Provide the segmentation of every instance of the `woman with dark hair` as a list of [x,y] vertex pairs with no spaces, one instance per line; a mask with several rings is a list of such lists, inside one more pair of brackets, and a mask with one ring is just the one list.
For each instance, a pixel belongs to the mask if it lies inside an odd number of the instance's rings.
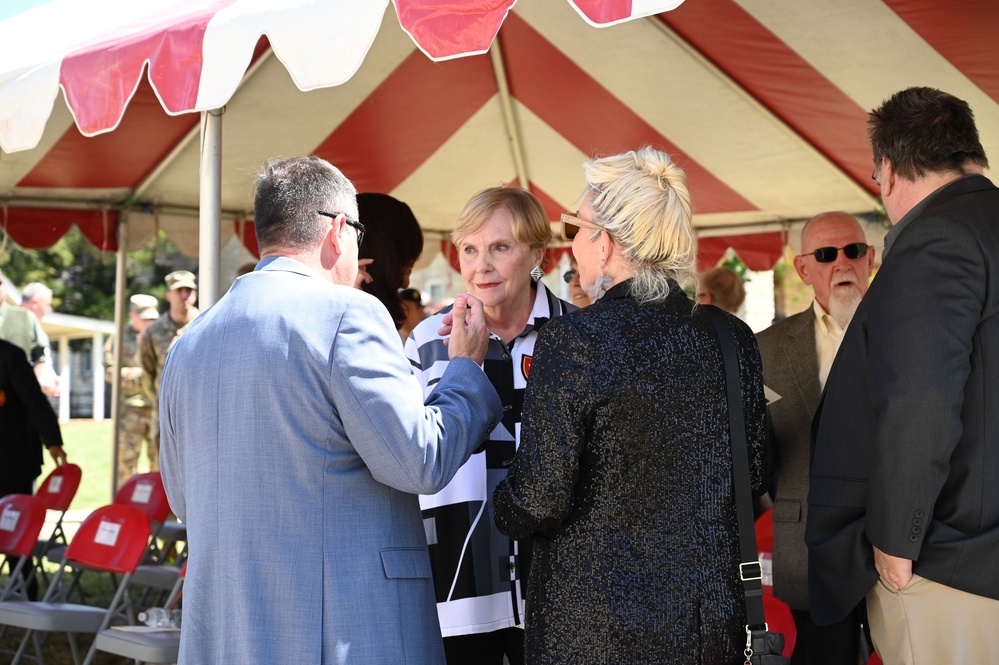
[[365,228],[365,240],[359,251],[359,264],[366,258],[370,261],[359,272],[360,288],[379,299],[386,307],[397,328],[401,327],[406,319],[406,310],[398,291],[408,286],[412,268],[422,252],[424,239],[419,223],[408,205],[386,194],[378,193],[362,193],[357,196],[359,217]]

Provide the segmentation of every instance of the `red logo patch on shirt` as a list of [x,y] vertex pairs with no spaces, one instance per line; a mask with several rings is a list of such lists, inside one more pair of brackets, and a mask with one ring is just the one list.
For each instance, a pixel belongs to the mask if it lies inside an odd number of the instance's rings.
[[526,381],[527,377],[528,378],[531,366],[532,356],[523,355],[522,360],[522,373]]
[[0,390],[0,407],[4,406],[6,402],[6,393],[1,388]]

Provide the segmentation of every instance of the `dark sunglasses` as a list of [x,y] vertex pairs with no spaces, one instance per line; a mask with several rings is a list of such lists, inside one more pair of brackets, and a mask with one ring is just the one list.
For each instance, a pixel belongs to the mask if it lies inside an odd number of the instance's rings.
[[[346,224],[354,228],[357,232],[357,244],[359,248],[362,243],[366,230],[364,226],[359,222],[351,219],[344,214]],[[316,212],[320,215],[335,219],[343,213],[334,213],[320,210]]]
[[578,271],[573,269],[570,269],[563,274],[563,279],[565,283],[571,283],[572,279],[577,275]]
[[866,256],[868,252],[869,246],[867,243],[859,242],[850,244],[840,248],[832,247],[825,247],[819,248],[812,252],[800,255],[801,256],[813,255],[818,263],[826,263],[835,261],[840,250],[842,250],[847,259],[854,260]]

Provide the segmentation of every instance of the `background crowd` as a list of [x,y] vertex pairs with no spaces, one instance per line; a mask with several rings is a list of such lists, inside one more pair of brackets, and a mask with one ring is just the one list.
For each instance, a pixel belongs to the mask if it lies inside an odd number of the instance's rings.
[[[167,310],[146,293],[130,298],[127,334],[105,353],[122,358],[120,484],[135,472],[143,440],[191,543],[179,661],[387,663],[743,663],[747,624],[728,401],[719,333],[734,341],[750,487],[774,523],[773,595],[791,607],[797,638],[790,662],[857,665],[873,647],[889,663],[989,662],[999,650],[999,508],[995,346],[999,341],[999,192],[983,174],[988,163],[968,104],[936,89],[914,87],[894,94],[868,116],[875,179],[892,225],[874,278],[876,252],[855,217],[840,211],[820,211],[804,225],[793,269],[815,294],[811,307],[755,335],[740,318],[746,294],[739,273],[720,266],[695,276],[697,245],[692,221],[697,199],[681,166],[649,146],[585,163],[579,208],[560,217],[560,235],[573,249],[564,302],[539,279],[552,233],[549,217],[534,194],[509,186],[475,192],[458,215],[451,235],[465,291],[432,316],[409,278],[424,246],[419,222],[405,203],[384,194],[359,193],[335,166],[314,156],[268,161],[257,176],[253,214],[261,257],[209,311],[198,313],[196,275],[180,269],[165,276]],[[0,416],[4,461],[0,493],[30,493],[46,446],[58,464],[66,461],[59,429],[45,396],[60,391],[40,321],[51,308],[51,290],[25,286],[21,307],[0,303]],[[721,334],[708,314],[722,309]]]

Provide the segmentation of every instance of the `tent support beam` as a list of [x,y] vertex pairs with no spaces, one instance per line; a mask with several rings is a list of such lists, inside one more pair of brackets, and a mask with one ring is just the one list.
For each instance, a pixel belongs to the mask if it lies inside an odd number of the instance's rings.
[[872,210],[876,210],[881,202],[866,187],[866,183],[857,183],[853,175],[849,173],[829,155],[823,154],[813,142],[775,114],[772,110],[762,103],[741,85],[673,30],[663,19],[656,15],[645,17],[648,22],[662,33],[664,37],[680,48],[703,67],[705,71],[722,82],[762,115],[768,117],[774,126],[804,146],[806,150],[822,161],[827,161],[858,187],[870,204]]
[[222,125],[223,107],[202,113],[201,128],[199,243],[199,306],[203,311],[216,302],[220,294],[219,267],[221,260],[221,178]]
[[[126,321],[127,271],[128,215],[124,212],[120,218],[118,228],[118,249],[116,255],[115,296],[115,335],[113,347],[112,383],[111,381],[112,393],[111,405],[112,413],[112,454],[111,477],[111,499],[116,495],[119,458],[120,430],[121,370],[124,353],[123,346],[120,342],[124,337]],[[95,402],[94,409],[103,408],[103,404],[97,405]]]
[[523,189],[529,189],[530,185],[526,164],[523,138],[515,115],[506,72],[498,36],[490,47],[489,51],[496,80],[505,124],[520,185]]

